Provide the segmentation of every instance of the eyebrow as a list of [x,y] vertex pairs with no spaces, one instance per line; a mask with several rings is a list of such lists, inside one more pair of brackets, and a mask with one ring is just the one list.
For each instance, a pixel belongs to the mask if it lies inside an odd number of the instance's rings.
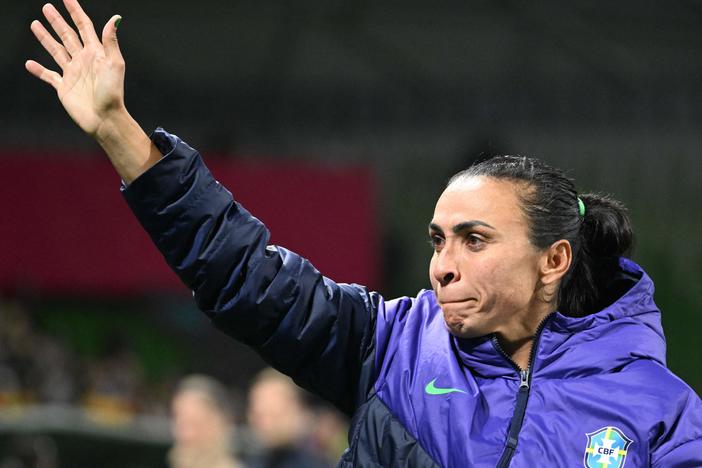
[[[469,221],[466,221],[459,223],[452,227],[453,234],[458,234],[462,232],[473,228],[477,226],[485,227],[493,230],[497,230],[494,227],[484,222],[477,220],[473,220]],[[430,230],[443,234],[443,229],[436,224],[432,222],[428,226]]]

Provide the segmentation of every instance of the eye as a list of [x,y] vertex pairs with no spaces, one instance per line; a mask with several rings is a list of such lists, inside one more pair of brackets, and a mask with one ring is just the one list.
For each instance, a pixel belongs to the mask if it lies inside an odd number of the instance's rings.
[[436,234],[431,234],[428,241],[431,247],[437,252],[443,247],[445,240],[444,238]]
[[468,246],[471,250],[477,250],[481,249],[485,246],[486,242],[481,236],[474,234],[467,234],[465,241]]

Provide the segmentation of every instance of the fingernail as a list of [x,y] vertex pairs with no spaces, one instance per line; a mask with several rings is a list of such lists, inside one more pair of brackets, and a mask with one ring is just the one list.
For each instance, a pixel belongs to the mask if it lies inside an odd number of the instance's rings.
[[122,20],[122,17],[119,17],[115,22],[115,29],[118,29]]

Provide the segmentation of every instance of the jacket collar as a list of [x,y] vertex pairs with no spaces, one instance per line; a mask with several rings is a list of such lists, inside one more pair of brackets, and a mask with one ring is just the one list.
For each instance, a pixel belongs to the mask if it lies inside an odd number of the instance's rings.
[[[662,329],[660,312],[653,301],[653,282],[639,265],[626,258],[620,258],[618,272],[614,279],[625,292],[611,304],[600,311],[583,317],[575,318],[555,312],[549,317],[537,342],[536,354],[532,371],[535,377],[568,378],[614,371],[638,359],[650,359],[665,365],[665,341]],[[481,338],[467,339],[452,337],[454,348],[460,361],[478,375],[489,378],[503,377],[517,379],[518,375],[513,363],[507,359],[499,352],[490,335]]]

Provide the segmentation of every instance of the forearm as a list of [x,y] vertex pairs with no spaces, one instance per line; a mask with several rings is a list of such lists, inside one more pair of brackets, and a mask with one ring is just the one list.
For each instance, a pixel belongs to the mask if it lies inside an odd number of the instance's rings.
[[115,111],[110,117],[103,120],[95,134],[95,138],[106,153],[117,172],[123,181],[128,185],[156,163],[163,156],[139,125],[131,116],[125,107]]

